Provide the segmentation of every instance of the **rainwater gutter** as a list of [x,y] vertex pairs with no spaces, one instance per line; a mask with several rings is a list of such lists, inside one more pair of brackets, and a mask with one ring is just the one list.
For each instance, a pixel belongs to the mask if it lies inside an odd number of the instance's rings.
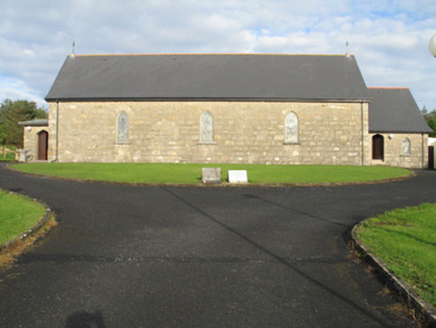
[[[425,158],[426,150],[425,139],[425,135],[426,134],[422,133],[422,138],[421,142],[422,146],[422,167],[423,169],[426,168],[426,163]],[[427,158],[427,162],[428,164],[428,160]],[[427,147],[428,149],[428,146]]]
[[361,128],[362,134],[361,138],[362,150],[361,149],[362,156],[361,161],[363,167],[365,164],[365,139],[364,122],[364,114],[363,103],[363,99],[361,102]]
[[59,137],[58,138],[59,129],[59,100],[56,100],[56,132],[55,149],[55,159],[50,162],[53,163],[58,161]]

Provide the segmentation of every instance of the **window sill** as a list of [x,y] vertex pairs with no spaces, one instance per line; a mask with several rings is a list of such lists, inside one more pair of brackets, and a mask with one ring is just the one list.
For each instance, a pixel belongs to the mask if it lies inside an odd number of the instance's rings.
[[298,142],[284,142],[283,145],[302,145]]
[[130,142],[128,141],[124,142],[115,142],[114,145],[130,145]]
[[214,142],[199,142],[198,145],[216,145],[216,143]]

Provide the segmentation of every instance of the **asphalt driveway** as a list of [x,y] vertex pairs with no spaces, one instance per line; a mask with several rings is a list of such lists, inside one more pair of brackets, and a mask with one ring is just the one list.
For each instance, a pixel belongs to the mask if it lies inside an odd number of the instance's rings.
[[422,171],[414,178],[395,183],[334,187],[236,188],[139,187],[63,181],[26,176],[6,170],[1,166],[0,171],[0,188],[21,193],[43,201],[52,207],[61,223],[41,245],[21,257],[19,264],[0,275],[0,327],[291,327],[409,327],[415,324],[394,311],[396,300],[382,292],[383,286],[365,270],[365,265],[351,261],[343,236],[352,225],[365,218],[394,208],[436,201],[436,172]]

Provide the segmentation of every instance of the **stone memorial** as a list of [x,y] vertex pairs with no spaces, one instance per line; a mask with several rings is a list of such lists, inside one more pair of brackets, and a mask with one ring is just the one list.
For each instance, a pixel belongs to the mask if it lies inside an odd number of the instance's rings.
[[228,181],[231,183],[248,183],[247,171],[245,170],[229,170],[228,173]]
[[27,162],[27,157],[26,153],[29,151],[20,149],[18,151],[17,149],[18,155],[19,153],[18,160],[19,162],[23,162],[23,163]]
[[202,168],[202,182],[207,184],[210,183],[221,183],[221,168]]

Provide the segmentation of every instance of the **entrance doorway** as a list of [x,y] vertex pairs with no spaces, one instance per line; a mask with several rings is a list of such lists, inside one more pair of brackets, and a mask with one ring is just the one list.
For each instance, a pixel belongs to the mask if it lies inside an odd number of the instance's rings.
[[375,160],[384,160],[384,138],[382,135],[378,134],[372,137],[372,159]]
[[48,132],[46,131],[42,131],[38,133],[38,155],[37,159],[40,160],[47,160],[48,158]]

